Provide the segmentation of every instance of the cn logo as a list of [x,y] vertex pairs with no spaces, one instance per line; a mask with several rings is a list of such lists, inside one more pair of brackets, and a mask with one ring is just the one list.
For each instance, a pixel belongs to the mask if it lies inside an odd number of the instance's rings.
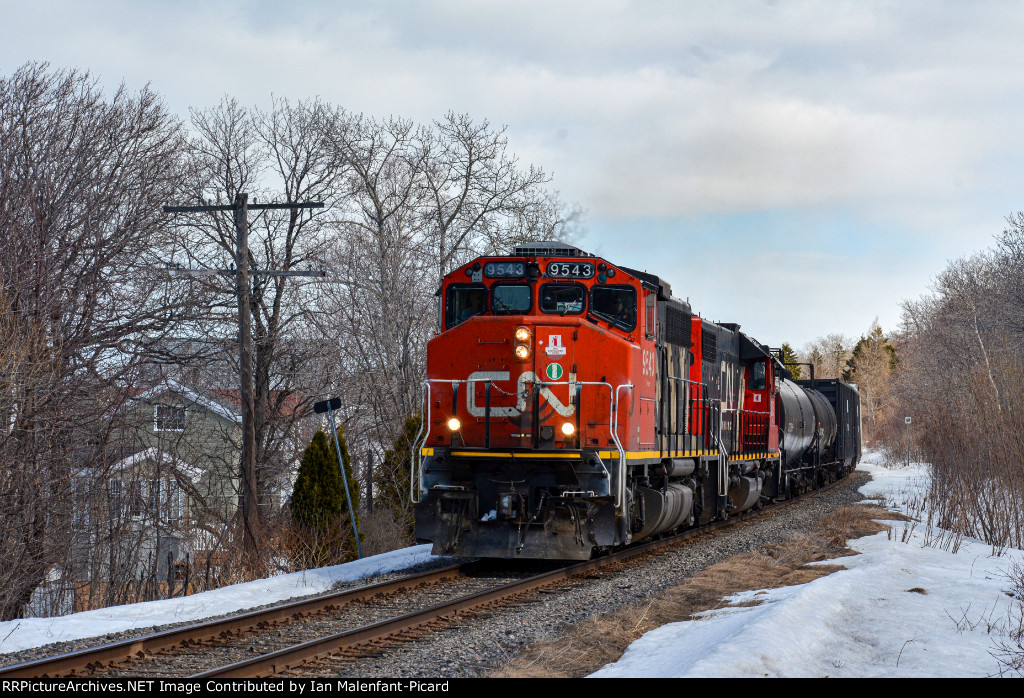
[[[490,411],[492,418],[505,417],[517,417],[526,410],[532,391],[530,386],[538,380],[533,372],[525,372],[519,376],[517,383],[518,402],[516,407],[504,407],[492,406]],[[495,372],[477,371],[467,377],[466,404],[467,410],[476,417],[484,417],[486,413],[484,405],[477,405],[475,397],[475,383],[482,381],[500,382],[510,380],[510,372]],[[539,388],[540,395],[559,415],[567,417],[575,413],[576,408],[574,404],[564,405],[546,385]],[[557,377],[561,377],[563,368],[557,364],[549,364],[546,374],[555,381],[550,372],[557,369]]]

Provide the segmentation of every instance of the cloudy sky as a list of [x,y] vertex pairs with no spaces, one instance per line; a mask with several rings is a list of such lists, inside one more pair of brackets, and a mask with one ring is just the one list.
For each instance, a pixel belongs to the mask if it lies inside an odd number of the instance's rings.
[[827,332],[861,335],[876,316],[886,330],[899,324],[899,299],[923,294],[947,259],[984,249],[1003,228],[1005,215],[1023,208],[1024,131],[1018,118],[1024,105],[1024,3],[919,1],[557,2],[288,2],[0,0],[0,73],[8,74],[28,60],[91,70],[106,87],[151,85],[176,113],[214,105],[227,93],[250,105],[267,106],[272,95],[296,99],[317,96],[355,112],[428,121],[452,110],[507,127],[512,151],[550,173],[563,198],[586,209],[584,247],[620,264],[659,273],[706,318],[738,322],[761,342],[801,345]]

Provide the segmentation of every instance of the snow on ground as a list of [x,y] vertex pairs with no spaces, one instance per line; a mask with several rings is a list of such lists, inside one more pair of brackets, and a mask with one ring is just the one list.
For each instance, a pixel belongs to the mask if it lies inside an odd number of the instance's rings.
[[[846,569],[804,585],[736,594],[727,599],[732,603],[761,601],[754,607],[728,607],[702,614],[700,620],[670,624],[648,633],[630,646],[622,658],[596,673],[595,677],[777,676],[902,677],[927,676],[989,676],[999,674],[998,644],[1019,619],[1020,605],[1009,596],[1012,586],[1007,575],[1015,563],[1024,565],[1024,551],[1010,550],[996,558],[987,544],[966,538],[954,555],[941,531],[921,524],[894,523],[892,531],[851,541],[850,546],[862,554],[838,560]],[[133,604],[51,618],[30,618],[0,623],[0,652],[10,652],[51,643],[170,623],[197,620],[326,590],[339,581],[353,581],[408,567],[431,559],[428,545],[420,545],[337,566],[279,576],[174,599]],[[859,468],[870,472],[874,480],[860,489],[867,498],[884,496],[886,506],[903,513],[919,511],[929,482],[927,465],[913,464],[908,468],[887,469],[869,454]]]
[[[894,522],[893,530],[851,541],[850,546],[862,554],[838,560],[846,569],[803,585],[735,594],[727,599],[730,603],[761,601],[756,607],[726,607],[702,614],[699,620],[669,624],[646,634],[629,647],[621,659],[595,672],[594,677],[827,677],[981,677],[1001,674],[996,656],[1009,628],[1019,627],[1021,604],[1009,595],[1013,586],[1007,575],[1015,564],[1024,564],[1024,551],[1010,550],[994,558],[990,545],[965,538],[955,555],[934,542],[951,540],[936,528]],[[867,497],[885,496],[885,506],[902,513],[918,508],[930,481],[927,466],[918,464],[896,469],[883,468],[880,457],[867,454],[860,468],[871,473],[874,479],[860,490]]]
[[276,576],[251,582],[233,585],[180,598],[144,602],[89,611],[51,618],[30,618],[0,622],[0,653],[7,653],[60,641],[91,637],[151,626],[203,619],[293,598],[316,594],[328,590],[336,583],[354,581],[410,567],[432,559],[429,543],[394,551],[339,565]]

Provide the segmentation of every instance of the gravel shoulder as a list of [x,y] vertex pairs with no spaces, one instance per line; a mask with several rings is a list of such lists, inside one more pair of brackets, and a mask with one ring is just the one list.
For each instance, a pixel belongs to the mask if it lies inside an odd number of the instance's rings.
[[563,592],[539,594],[536,601],[501,609],[484,616],[472,617],[443,631],[390,650],[376,658],[324,663],[303,673],[315,676],[421,678],[469,678],[482,677],[507,664],[529,645],[557,638],[570,624],[629,606],[641,604],[709,566],[737,555],[764,550],[815,530],[821,520],[838,508],[856,503],[862,499],[857,490],[871,478],[867,473],[857,471],[831,490],[811,494],[789,507],[769,513],[733,527],[700,536],[679,547],[608,575],[566,584]]

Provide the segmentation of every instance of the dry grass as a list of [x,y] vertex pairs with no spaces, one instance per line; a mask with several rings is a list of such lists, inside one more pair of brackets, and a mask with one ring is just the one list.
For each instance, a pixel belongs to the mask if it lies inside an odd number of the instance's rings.
[[[883,531],[887,528],[872,518],[894,518],[891,512],[874,506],[852,506],[838,509],[825,519],[815,533],[801,535],[761,552],[738,555],[711,566],[645,604],[622,609],[572,625],[559,637],[527,647],[520,655],[489,675],[493,677],[564,678],[585,676],[620,658],[627,646],[646,632],[667,623],[693,619],[696,614],[727,605],[723,597],[745,590],[774,588],[805,583],[839,570],[842,566],[807,564],[854,553],[845,544],[846,540]],[[740,605],[756,605],[757,601],[750,601]]]
[[363,537],[362,545],[364,556],[369,556],[391,551],[413,544],[411,537],[400,522],[396,520],[394,513],[388,509],[375,509],[371,512],[362,514],[360,522],[360,530]]

